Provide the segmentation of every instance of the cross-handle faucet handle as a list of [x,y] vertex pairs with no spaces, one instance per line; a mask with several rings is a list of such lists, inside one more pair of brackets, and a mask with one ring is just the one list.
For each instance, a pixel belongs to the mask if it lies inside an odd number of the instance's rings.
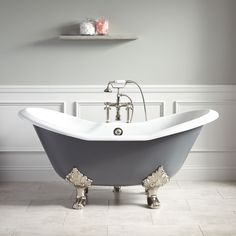
[[111,109],[110,104],[111,103],[107,102],[103,104],[105,105],[104,110],[106,110],[106,121],[107,123],[110,122],[110,111]]

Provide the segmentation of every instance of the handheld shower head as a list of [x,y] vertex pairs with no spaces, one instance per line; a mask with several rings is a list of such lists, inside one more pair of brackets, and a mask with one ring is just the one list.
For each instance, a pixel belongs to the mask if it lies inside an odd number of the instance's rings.
[[105,92],[111,93],[112,91],[109,87],[108,85],[104,91]]
[[107,85],[107,86],[104,91],[105,92],[111,93],[112,91],[110,88],[110,81]]
[[126,86],[127,82],[126,80],[115,80],[113,81],[109,81],[106,88],[105,88],[104,92],[112,92],[111,88],[110,87],[118,89],[123,88]]

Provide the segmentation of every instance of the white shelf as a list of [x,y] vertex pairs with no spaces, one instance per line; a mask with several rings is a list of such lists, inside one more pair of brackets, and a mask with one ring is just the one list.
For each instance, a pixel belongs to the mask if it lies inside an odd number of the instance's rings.
[[120,41],[137,40],[137,36],[125,35],[96,35],[92,36],[82,35],[61,35],[60,34],[59,39],[66,40],[118,40]]

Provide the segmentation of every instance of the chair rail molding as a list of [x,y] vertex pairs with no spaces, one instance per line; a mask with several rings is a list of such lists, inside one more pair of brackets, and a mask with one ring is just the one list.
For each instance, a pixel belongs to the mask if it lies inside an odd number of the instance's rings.
[[[106,85],[0,85],[0,93],[71,93],[75,92],[84,93],[102,93]],[[198,93],[227,93],[225,92],[236,93],[236,85],[140,85],[146,93],[150,92],[177,93],[189,93],[193,92]],[[125,89],[131,92],[136,92],[139,90],[133,85],[129,85],[129,87]]]
[[[0,135],[0,177],[1,181],[30,181],[61,180],[54,172],[33,128],[31,124],[19,118],[17,113],[23,108],[33,106],[52,109],[86,119],[105,121],[105,112],[103,108],[104,102],[115,100],[115,94],[108,94],[103,92],[106,85],[44,85],[12,86],[0,86],[0,126],[1,130]],[[184,180],[236,180],[236,130],[235,126],[236,114],[236,85],[140,85],[143,89],[145,98],[147,105],[148,119],[152,119],[158,117],[196,109],[212,109],[218,111],[220,115],[219,119],[213,123],[205,126],[200,135],[181,170],[174,178]],[[134,121],[144,121],[142,104],[142,100],[137,88],[133,86],[128,86],[123,92],[130,93],[134,103]]]

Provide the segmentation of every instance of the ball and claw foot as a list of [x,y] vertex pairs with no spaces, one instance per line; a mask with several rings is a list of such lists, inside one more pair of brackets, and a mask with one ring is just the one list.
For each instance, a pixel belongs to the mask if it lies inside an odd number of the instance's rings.
[[76,201],[73,205],[73,209],[82,209],[84,206],[85,208],[85,206],[87,202],[87,200],[85,196],[81,196],[83,197],[78,197],[80,198],[76,199]]
[[115,193],[116,193],[120,192],[121,188],[120,186],[114,186],[113,191]]
[[156,209],[160,207],[160,203],[156,195],[153,195],[149,197],[148,196],[147,201],[148,207],[152,209]]
[[146,178],[143,180],[142,184],[145,189],[145,191],[147,195],[147,203],[149,208],[156,209],[160,207],[160,203],[157,197],[157,194],[158,188],[169,182],[169,177],[166,173],[163,168],[163,166],[160,166]]
[[76,200],[72,207],[74,209],[81,209],[85,206],[87,202],[87,198],[88,188],[91,186],[92,180],[90,179],[86,176],[81,173],[77,168],[73,168],[71,172],[68,174],[67,175],[65,179],[72,184],[73,184],[76,189]]

